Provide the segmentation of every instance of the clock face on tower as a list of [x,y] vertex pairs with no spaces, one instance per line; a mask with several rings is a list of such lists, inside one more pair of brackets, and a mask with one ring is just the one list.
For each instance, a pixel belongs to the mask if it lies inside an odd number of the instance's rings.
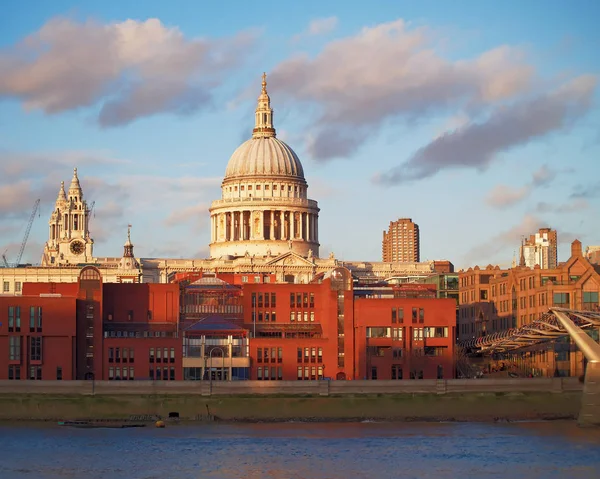
[[73,241],[70,245],[70,250],[73,254],[78,255],[82,254],[84,251],[85,245],[80,241]]

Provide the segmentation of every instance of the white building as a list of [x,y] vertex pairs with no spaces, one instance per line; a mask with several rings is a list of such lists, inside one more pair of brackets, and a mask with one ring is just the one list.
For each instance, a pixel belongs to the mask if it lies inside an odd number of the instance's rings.
[[557,257],[557,232],[548,228],[541,228],[535,235],[531,235],[528,239],[524,241],[520,248],[521,266],[526,266],[532,268],[537,264],[543,269],[549,269],[556,268],[558,264]]
[[89,228],[90,209],[85,201],[76,168],[67,194],[62,183],[49,224],[49,235],[39,267],[0,268],[0,294],[20,294],[23,282],[76,282],[83,265],[92,264],[99,268],[105,282],[170,282],[176,273],[194,272],[213,273],[237,273],[255,278],[274,273],[279,282],[307,283],[317,275],[341,266],[348,268],[357,279],[376,281],[393,277],[400,282],[434,274],[434,262],[388,262],[340,261],[331,253],[328,258],[319,258],[318,203],[307,196],[308,187],[300,160],[291,148],[276,137],[270,100],[266,88],[266,75],[263,75],[262,90],[258,100],[252,137],[235,150],[226,167],[221,199],[214,201],[209,209],[211,220],[210,258],[194,259],[135,258],[129,230],[122,257],[93,257],[93,238]]

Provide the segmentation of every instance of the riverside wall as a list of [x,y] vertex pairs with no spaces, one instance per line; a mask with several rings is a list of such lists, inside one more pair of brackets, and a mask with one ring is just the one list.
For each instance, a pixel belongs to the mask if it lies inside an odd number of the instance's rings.
[[576,378],[517,378],[509,379],[382,381],[236,381],[229,382],[147,381],[0,381],[0,420],[125,419],[132,415],[157,415],[164,417],[176,411],[183,420],[272,421],[304,420],[308,421],[403,420],[482,420],[575,419],[579,413],[583,386]]

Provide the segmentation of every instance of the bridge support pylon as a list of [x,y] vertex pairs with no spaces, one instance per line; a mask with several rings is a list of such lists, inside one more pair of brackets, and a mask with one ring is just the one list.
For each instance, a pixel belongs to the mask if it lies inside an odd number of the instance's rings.
[[584,380],[584,387],[581,407],[577,423],[581,426],[600,426],[600,345],[593,340],[588,334],[580,328],[562,311],[555,309],[551,309],[558,320],[567,331],[571,337],[588,360]]

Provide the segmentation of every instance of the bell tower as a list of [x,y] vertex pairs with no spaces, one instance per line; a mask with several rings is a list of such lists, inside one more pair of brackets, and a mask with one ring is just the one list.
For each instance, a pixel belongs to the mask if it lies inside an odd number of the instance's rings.
[[88,228],[90,211],[84,199],[76,168],[75,168],[69,189],[65,192],[65,184],[62,182],[49,223],[49,239],[45,245],[42,260],[42,266],[55,266],[71,264],[91,263],[93,256],[93,241],[90,237]]

